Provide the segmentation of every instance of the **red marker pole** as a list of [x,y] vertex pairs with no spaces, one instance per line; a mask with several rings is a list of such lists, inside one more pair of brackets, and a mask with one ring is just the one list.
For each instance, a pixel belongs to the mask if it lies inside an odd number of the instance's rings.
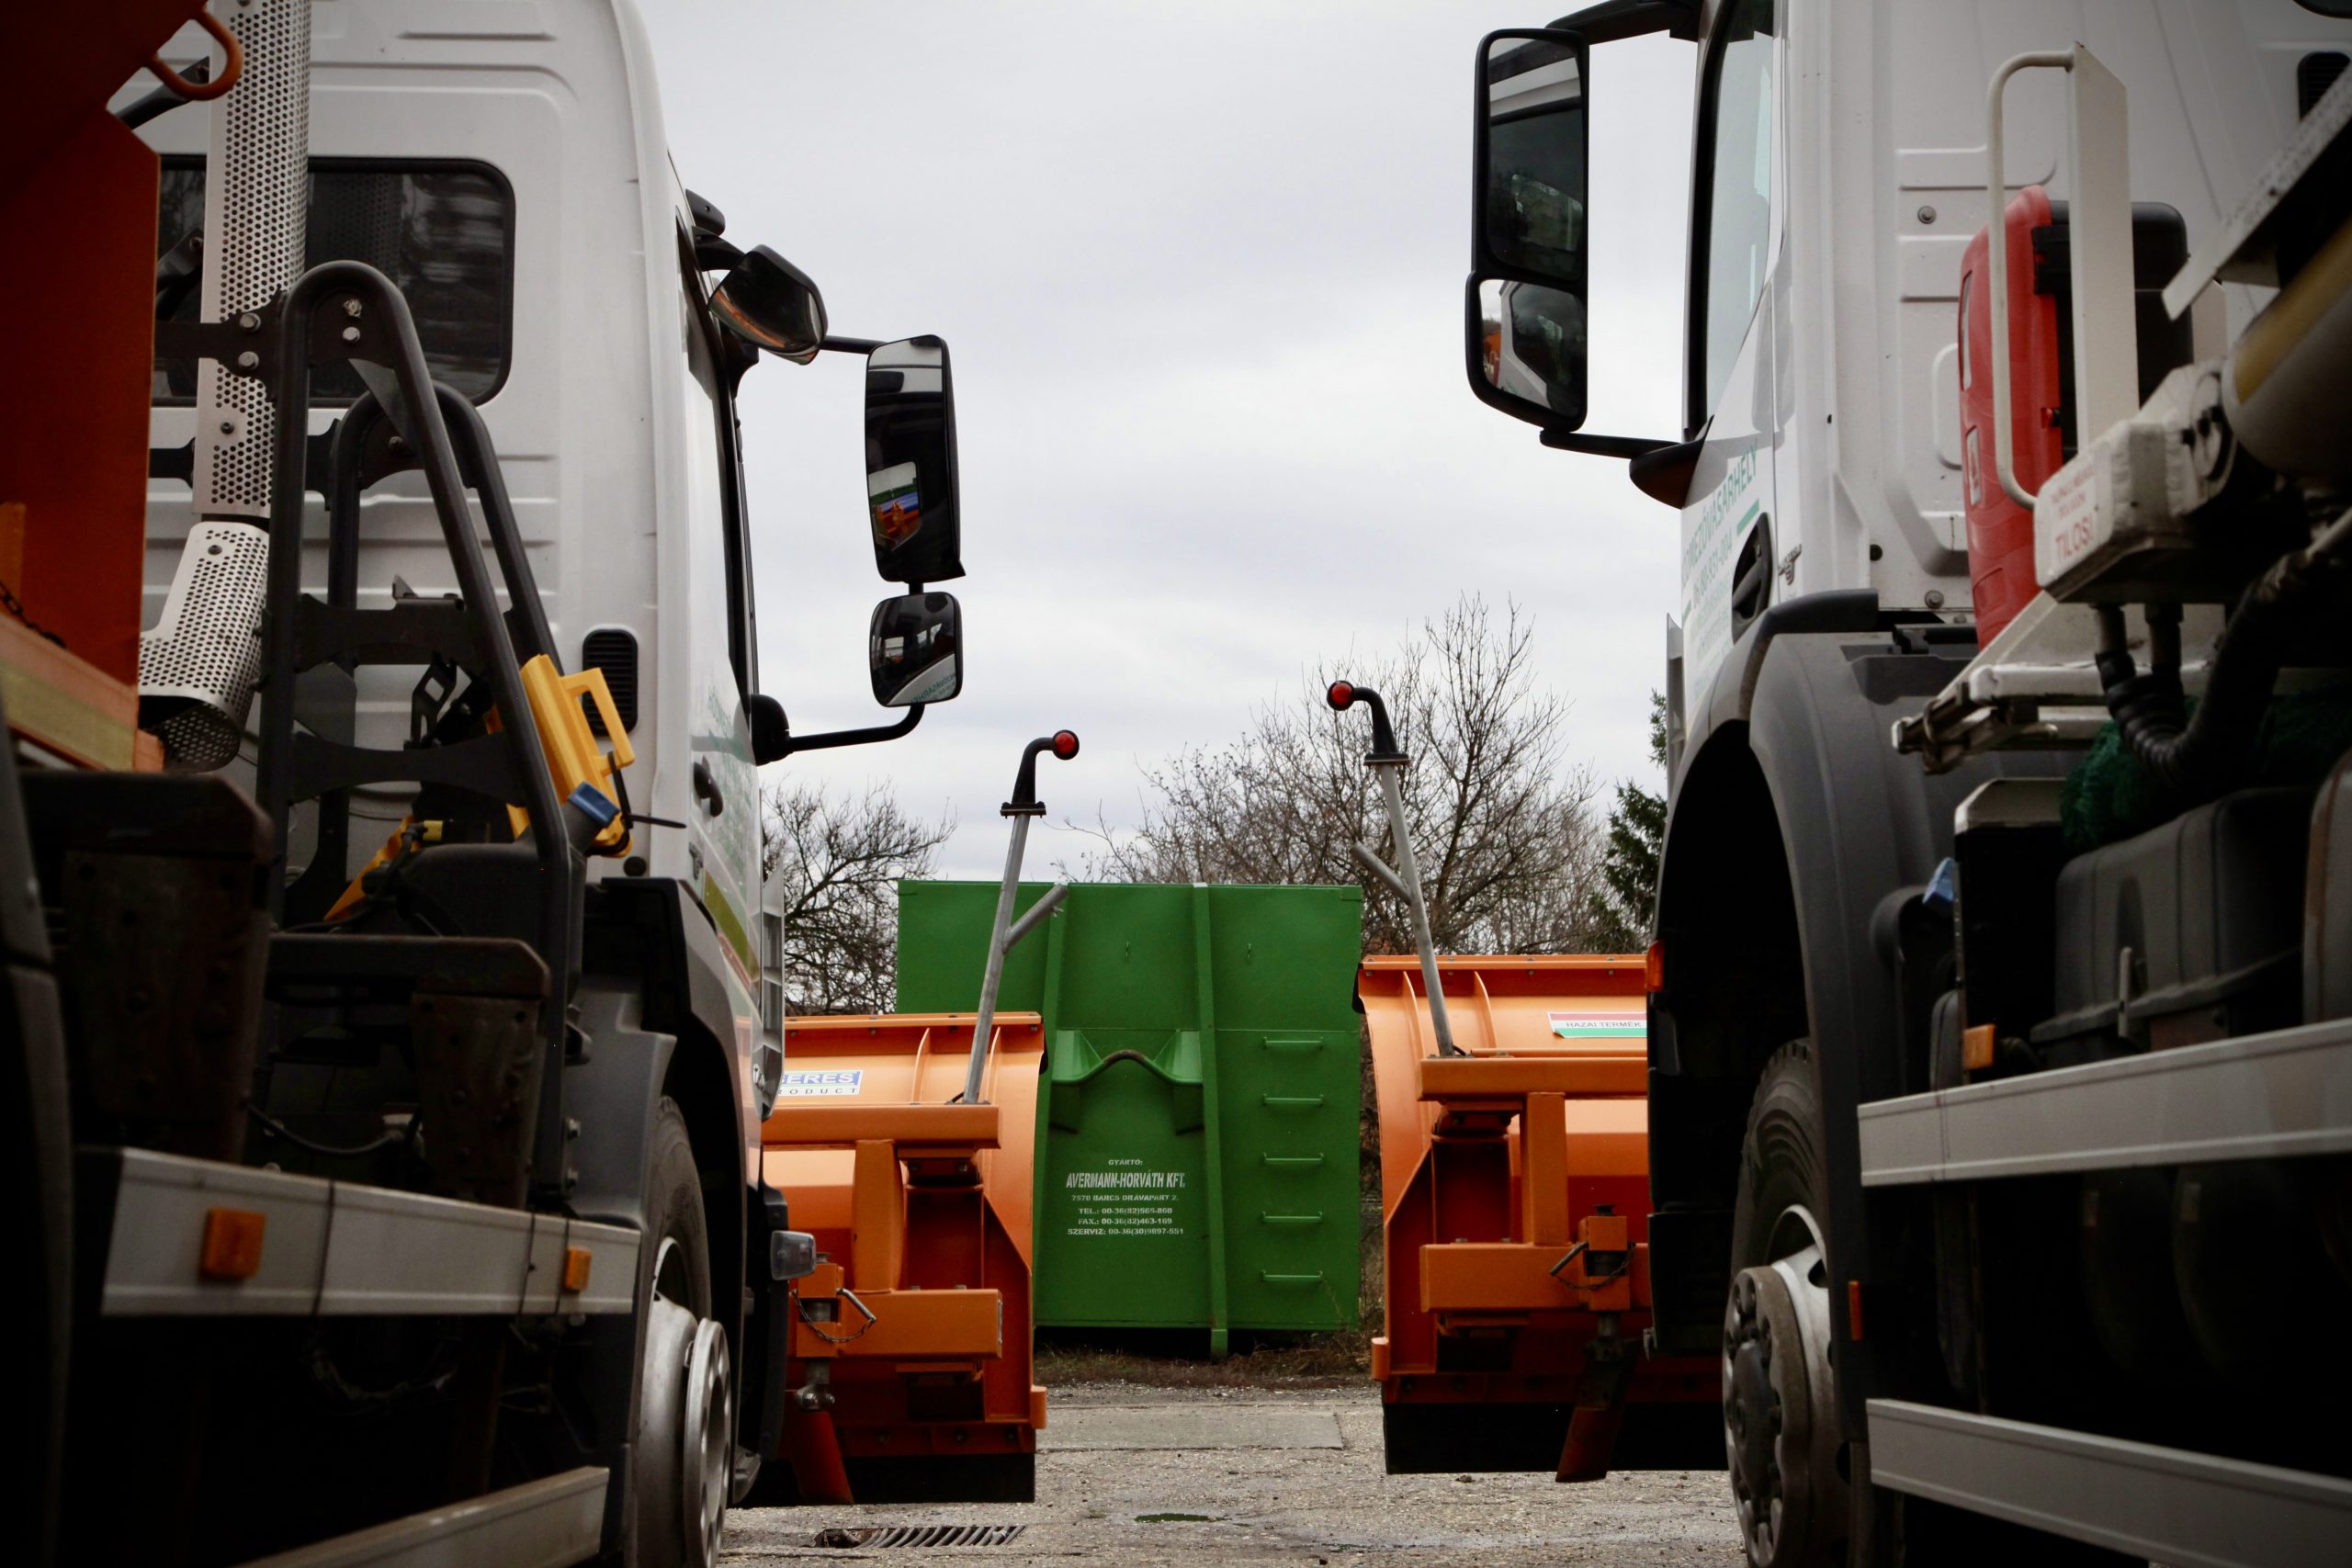
[[1439,1055],[1461,1055],[1453,1041],[1434,951],[1416,856],[1408,834],[1399,779],[1410,759],[1396,740],[1384,701],[1374,690],[1341,679],[1327,689],[1327,703],[1334,711],[1345,711],[1360,703],[1371,708],[1374,724],[1373,746],[1364,760],[1381,784],[1396,865],[1392,869],[1367,843],[1351,843],[1352,858],[1405,905],[1415,934],[1424,987]]
[[1047,916],[1068,892],[1068,882],[1059,882],[1017,922],[1012,919],[1030,819],[1044,815],[1046,807],[1035,795],[1035,761],[1042,751],[1066,761],[1078,754],[1080,741],[1075,732],[1064,729],[1029,742],[1023,751],[1012,799],[1001,806],[1001,815],[1012,820],[1012,831],[979,997],[962,1103],[982,1103],[982,1086],[1005,953]]

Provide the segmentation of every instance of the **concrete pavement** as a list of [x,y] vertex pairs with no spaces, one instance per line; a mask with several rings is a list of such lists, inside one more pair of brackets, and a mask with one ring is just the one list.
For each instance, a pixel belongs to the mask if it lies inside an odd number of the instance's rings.
[[[1041,1445],[1036,1503],[743,1510],[729,1515],[726,1562],[736,1568],[820,1559],[891,1563],[976,1560],[1005,1564],[1091,1562],[1142,1565],[1213,1562],[1345,1565],[1399,1562],[1429,1567],[1690,1564],[1736,1568],[1741,1555],[1720,1472],[1623,1472],[1593,1485],[1558,1486],[1546,1475],[1386,1475],[1382,1469],[1380,1409],[1374,1389],[1302,1392],[1172,1390],[1114,1385],[1055,1392]],[[928,1549],[821,1548],[812,1541],[827,1527],[1018,1523],[1025,1528],[1007,1545]]]

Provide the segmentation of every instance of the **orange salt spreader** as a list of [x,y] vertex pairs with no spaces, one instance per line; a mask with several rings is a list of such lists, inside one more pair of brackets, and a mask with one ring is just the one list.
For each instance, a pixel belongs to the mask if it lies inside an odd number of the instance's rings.
[[814,1235],[820,1261],[795,1285],[789,1334],[795,1393],[779,1449],[798,1500],[808,1502],[1033,1500],[1036,1433],[1046,1425],[1045,1390],[1032,1383],[1033,1164],[1042,1029],[1038,1014],[995,1012],[1004,953],[1048,919],[1068,888],[1059,884],[1015,922],[1010,918],[1030,819],[1045,813],[1034,789],[1036,756],[1075,757],[1079,738],[1067,729],[1028,743],[1005,815],[1012,822],[1011,845],[977,1013],[799,1017],[786,1021],[786,1065],[775,1107],[763,1127],[764,1179],[786,1197],[795,1227]]
[[1647,1357],[1646,962],[1644,954],[1442,958],[1434,953],[1397,778],[1407,764],[1377,694],[1342,681],[1327,694],[1331,707],[1370,706],[1375,732],[1367,761],[1381,782],[1397,866],[1358,844],[1356,860],[1408,908],[1419,950],[1417,956],[1367,958],[1358,977],[1374,1071],[1383,1174],[1385,1334],[1373,1340],[1372,1372],[1382,1385],[1387,1472],[1553,1470],[1560,1482],[1598,1479],[1613,1467],[1719,1467],[1724,1457],[1718,1365],[1709,1357]]

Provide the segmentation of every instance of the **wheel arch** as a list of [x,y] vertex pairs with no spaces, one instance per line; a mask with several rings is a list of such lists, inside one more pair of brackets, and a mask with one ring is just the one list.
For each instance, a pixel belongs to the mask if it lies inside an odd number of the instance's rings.
[[[1836,1250],[1833,1284],[1872,1278],[1871,1245],[1859,1176],[1858,1106],[1902,1091],[1902,1025],[1892,914],[1921,890],[1951,847],[1954,810],[1972,790],[1996,774],[2063,772],[2065,759],[2046,753],[1980,759],[1935,777],[1889,744],[1892,722],[1946,684],[1973,644],[1925,646],[1902,631],[1792,628],[1742,662],[1733,691],[1679,776],[1662,851],[1657,929],[1663,945],[1664,989],[1654,1002],[1651,1115],[1652,1188],[1658,1206],[1727,1211],[1734,1198],[1747,1109],[1764,1065],[1787,1040],[1807,1037],[1827,1133],[1829,1213],[1822,1217]],[[1834,1330],[1841,1393],[1856,1423],[1871,1382],[1838,1312]]]
[[1682,771],[1663,838],[1655,931],[1662,949],[1665,986],[1654,1000],[1650,1151],[1653,1194],[1658,1207],[1729,1208],[1736,1186],[1737,1152],[1749,1092],[1773,1050],[1808,1027],[1794,897],[1778,806],[1743,721],[1715,727]]

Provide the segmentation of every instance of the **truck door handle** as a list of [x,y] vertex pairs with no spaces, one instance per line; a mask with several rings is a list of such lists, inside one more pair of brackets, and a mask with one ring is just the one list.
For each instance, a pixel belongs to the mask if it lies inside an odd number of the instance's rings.
[[716,780],[715,773],[707,759],[696,759],[691,770],[692,789],[696,798],[704,803],[708,815],[715,818],[724,811],[724,798]]

